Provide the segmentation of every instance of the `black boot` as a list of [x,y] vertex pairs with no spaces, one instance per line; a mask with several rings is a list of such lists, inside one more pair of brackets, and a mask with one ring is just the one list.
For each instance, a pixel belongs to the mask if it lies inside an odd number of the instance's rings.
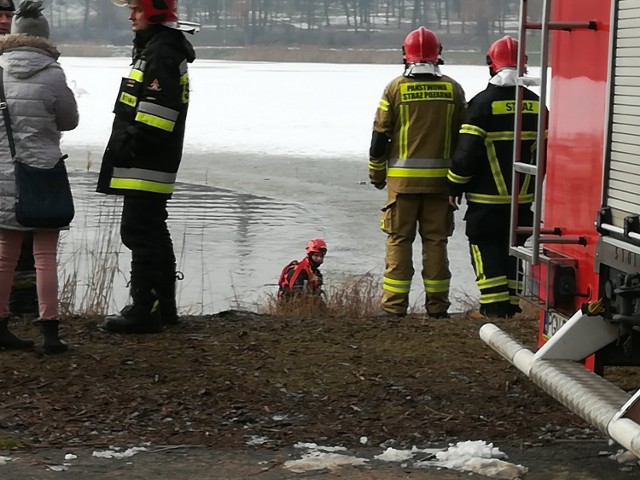
[[38,319],[32,322],[37,326],[43,337],[43,345],[44,353],[48,355],[60,354],[66,352],[68,349],[68,344],[59,338],[59,320],[55,319]]
[[111,315],[106,317],[100,328],[107,331],[118,333],[159,333],[164,329],[160,319],[159,302],[152,288],[151,278],[147,276],[134,275],[132,271],[131,286],[131,293],[134,304],[126,306],[118,315]]
[[9,318],[5,317],[0,319],[0,349],[11,350],[24,350],[33,348],[34,342],[30,340],[25,340],[18,337],[9,330],[8,325],[8,319]]
[[175,264],[174,267],[166,272],[167,273],[158,276],[159,281],[156,284],[156,289],[160,307],[160,314],[162,325],[175,325],[179,323],[176,299],[176,281],[184,279],[184,275],[180,272],[175,271]]

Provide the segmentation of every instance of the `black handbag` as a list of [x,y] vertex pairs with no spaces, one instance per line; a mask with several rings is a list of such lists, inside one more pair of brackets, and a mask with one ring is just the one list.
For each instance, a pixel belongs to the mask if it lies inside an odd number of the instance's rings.
[[74,217],[75,212],[73,198],[64,161],[68,155],[63,156],[52,168],[38,168],[15,160],[15,146],[10,117],[4,91],[2,67],[0,69],[0,107],[3,116],[12,157],[15,165],[16,196],[15,209],[16,219],[20,225],[33,228],[60,228],[68,226]]

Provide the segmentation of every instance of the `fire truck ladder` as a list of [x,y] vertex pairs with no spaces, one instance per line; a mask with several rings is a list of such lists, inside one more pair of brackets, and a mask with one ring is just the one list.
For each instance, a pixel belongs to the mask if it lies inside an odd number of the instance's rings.
[[[563,236],[562,227],[542,227],[543,182],[546,169],[547,101],[548,63],[550,31],[555,30],[572,31],[578,29],[596,29],[596,22],[555,22],[550,20],[551,0],[543,0],[542,23],[528,22],[528,0],[520,0],[518,65],[517,66],[519,86],[516,90],[513,157],[512,168],[512,188],[509,254],[518,258],[518,293],[520,297],[540,308],[548,308],[549,295],[541,296],[536,292],[539,287],[533,277],[533,267],[541,262],[558,264],[563,267],[574,268],[576,263],[573,259],[556,253],[550,252],[542,248],[542,244],[586,244],[586,237]],[[538,121],[536,140],[535,161],[531,164],[522,161],[521,148],[522,130],[523,86],[540,85]],[[530,175],[534,182],[533,227],[518,226],[519,195],[521,175]],[[526,34],[528,30],[541,30],[540,63],[540,78],[525,77],[526,57]],[[518,235],[531,235],[526,245],[518,245]],[[548,279],[541,284],[548,286],[554,282]]]
[[[484,324],[480,331],[481,339],[522,372],[543,390],[582,418],[636,455],[640,457],[640,390],[632,396],[584,367],[582,363],[584,359],[618,339],[618,326],[607,321],[600,315],[601,311],[596,302],[576,313],[534,354],[492,323]],[[564,23],[550,21],[550,0],[544,0],[542,24],[527,23],[527,0],[521,0],[518,72],[522,86],[530,83],[523,77],[525,60],[525,35],[527,29],[538,29],[542,30],[540,94],[540,106],[538,123],[536,165],[521,162],[520,150],[522,103],[522,90],[518,87],[516,99],[517,112],[514,133],[513,183],[512,188],[511,254],[533,266],[541,262],[558,262],[541,249],[542,243],[582,243],[580,238],[561,237],[562,231],[558,228],[541,228],[542,181],[545,170],[545,134],[547,126],[546,103],[548,41],[550,30],[596,29],[596,22]],[[527,230],[517,224],[519,178],[520,173],[535,176],[535,200],[533,228]],[[518,233],[531,233],[533,242],[529,248],[517,246],[514,241]]]

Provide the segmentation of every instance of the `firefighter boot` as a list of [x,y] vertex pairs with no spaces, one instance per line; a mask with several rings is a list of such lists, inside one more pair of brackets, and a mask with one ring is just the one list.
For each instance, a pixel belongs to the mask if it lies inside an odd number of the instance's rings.
[[152,333],[158,333],[162,331],[163,327],[160,319],[159,310],[159,303],[157,298],[148,279],[138,278],[132,274],[131,285],[131,293],[134,303],[123,308],[120,314],[107,316],[100,327],[103,330],[118,333],[133,333],[137,334]]
[[18,337],[9,330],[8,325],[8,317],[0,318],[0,350],[4,349],[9,350],[23,350],[30,349],[34,346],[34,342],[30,340],[25,340]]
[[60,354],[66,352],[68,349],[68,344],[59,338],[59,320],[55,319],[38,319],[33,321],[33,324],[37,326],[43,337],[43,345],[44,353],[48,355]]
[[159,280],[156,287],[160,308],[160,313],[161,323],[164,325],[175,325],[179,323],[176,299],[176,280],[183,280],[183,273],[175,271],[175,264],[172,269],[168,270],[166,274],[159,276]]

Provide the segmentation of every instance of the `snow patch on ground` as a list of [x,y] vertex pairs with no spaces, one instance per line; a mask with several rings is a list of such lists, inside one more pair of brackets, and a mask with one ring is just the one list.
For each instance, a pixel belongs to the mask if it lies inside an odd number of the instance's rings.
[[295,473],[302,473],[315,470],[324,470],[322,469],[334,470],[346,465],[364,465],[369,459],[333,453],[329,453],[316,450],[313,450],[308,453],[303,454],[301,458],[297,460],[289,460],[284,463],[285,468]]
[[[374,456],[373,460],[388,462],[397,462],[407,466],[411,466],[423,468],[444,468],[481,475],[494,478],[508,480],[517,480],[527,473],[528,469],[523,466],[510,463],[506,461],[507,455],[489,443],[482,441],[466,441],[451,445],[446,449],[420,449],[414,446],[411,450],[402,450],[389,447],[380,454]],[[284,467],[295,473],[302,473],[310,471],[323,469],[334,470],[346,465],[363,465],[371,460],[364,458],[331,452],[347,450],[343,447],[333,447],[319,446],[313,443],[298,443],[293,447],[308,450],[298,459],[285,462]]]
[[140,452],[148,450],[144,447],[133,447],[128,449],[123,452],[118,452],[119,448],[113,448],[113,446],[111,450],[93,451],[92,456],[100,458],[112,458],[119,459],[128,458]]
[[507,462],[507,455],[494,447],[492,443],[488,444],[484,441],[466,441],[451,445],[447,450],[435,453],[435,459],[416,463],[416,467],[435,467],[452,469],[457,471],[474,473],[488,477],[510,480],[515,480],[520,478],[528,472],[528,468]]

